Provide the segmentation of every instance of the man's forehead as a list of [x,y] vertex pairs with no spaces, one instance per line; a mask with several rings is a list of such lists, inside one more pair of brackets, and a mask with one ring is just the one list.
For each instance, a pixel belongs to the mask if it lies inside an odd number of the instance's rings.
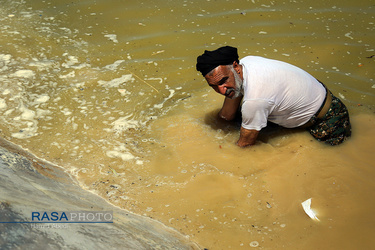
[[211,73],[205,76],[206,79],[209,84],[211,84],[217,81],[220,81],[222,78],[227,76],[228,75],[227,68],[225,65],[220,65],[214,69]]

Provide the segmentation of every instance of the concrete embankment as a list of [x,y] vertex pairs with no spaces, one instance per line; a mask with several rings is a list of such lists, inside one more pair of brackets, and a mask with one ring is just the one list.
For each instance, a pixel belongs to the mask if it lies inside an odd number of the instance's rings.
[[[0,217],[0,248],[5,249],[199,249],[194,244],[189,242],[187,238],[170,228],[152,219],[136,215],[120,209],[113,206],[98,196],[82,189],[78,184],[76,180],[63,171],[63,169],[38,159],[31,154],[1,139],[0,144]],[[113,223],[53,223],[32,223],[32,212],[42,212],[61,211],[113,211]]]

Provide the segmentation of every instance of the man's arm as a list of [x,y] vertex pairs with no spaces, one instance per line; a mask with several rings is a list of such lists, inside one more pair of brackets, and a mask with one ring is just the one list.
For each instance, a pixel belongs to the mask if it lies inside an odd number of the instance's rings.
[[256,139],[259,133],[260,132],[256,130],[252,130],[246,129],[241,126],[240,133],[240,137],[237,143],[238,146],[242,147],[251,146],[249,145],[254,145],[256,141]]
[[239,96],[239,97],[232,99],[225,97],[225,98],[222,109],[221,109],[219,113],[219,117],[227,121],[231,121],[231,120],[235,119],[236,114],[241,102],[242,98],[242,96]]

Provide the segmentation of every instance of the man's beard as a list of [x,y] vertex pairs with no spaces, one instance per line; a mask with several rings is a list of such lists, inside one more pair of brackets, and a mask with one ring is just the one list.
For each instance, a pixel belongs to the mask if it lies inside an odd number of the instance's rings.
[[235,88],[228,89],[225,94],[227,96],[231,94],[231,92],[232,92],[236,93],[229,99],[234,99],[242,95],[242,91],[241,93],[243,82],[239,75],[238,74],[234,69],[232,65],[230,68],[233,73],[235,82]]

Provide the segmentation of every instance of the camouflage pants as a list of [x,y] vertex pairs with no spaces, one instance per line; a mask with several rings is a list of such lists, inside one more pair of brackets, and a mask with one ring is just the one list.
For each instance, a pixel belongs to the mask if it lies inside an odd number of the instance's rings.
[[331,145],[337,145],[341,143],[347,139],[351,134],[351,126],[349,118],[349,114],[347,109],[345,105],[336,97],[332,95],[332,103],[329,109],[323,118],[319,119],[314,116],[312,117],[313,125],[307,129],[313,137],[320,141],[324,142]]

